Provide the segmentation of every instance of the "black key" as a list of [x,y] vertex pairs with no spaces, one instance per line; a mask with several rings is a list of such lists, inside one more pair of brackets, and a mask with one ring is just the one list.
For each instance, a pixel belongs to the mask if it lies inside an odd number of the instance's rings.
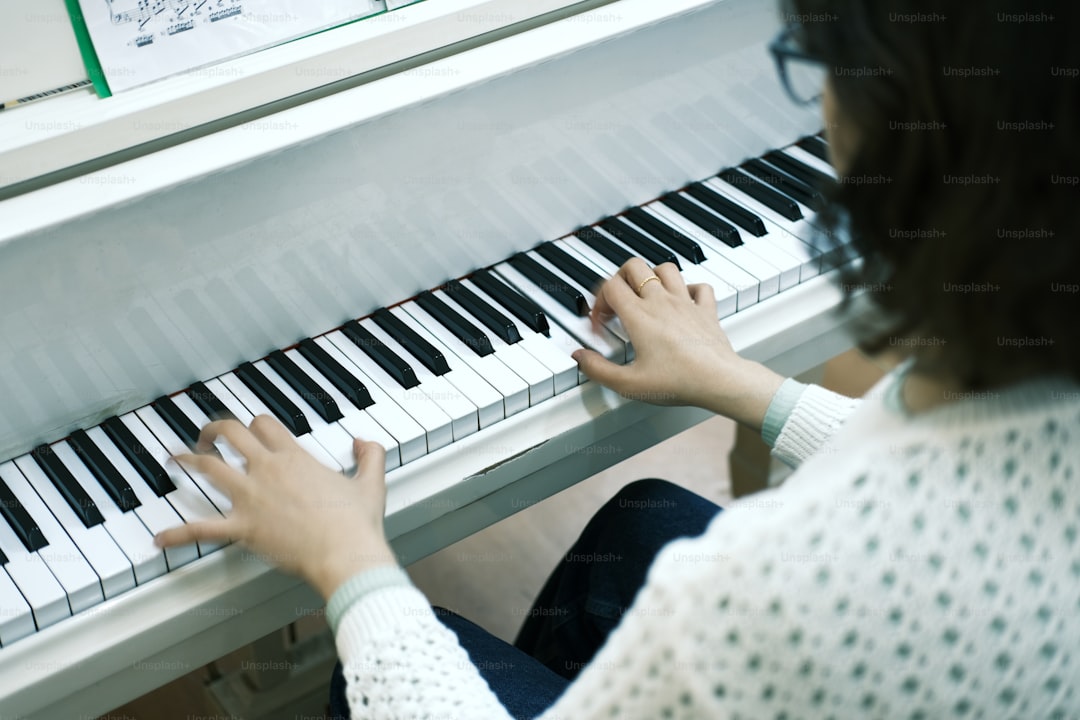
[[125,458],[129,462],[158,497],[162,497],[172,492],[176,489],[167,473],[156,461],[151,454],[136,438],[118,417],[112,416],[103,422],[101,426],[103,430]]
[[311,432],[310,426],[303,412],[276,387],[256,368],[249,362],[244,362],[235,370],[236,374],[244,383],[296,437]]
[[0,566],[6,565],[9,561],[7,557],[3,552],[4,551],[0,550]]
[[814,189],[819,189],[831,185],[834,181],[830,176],[823,172],[806,164],[799,160],[779,151],[773,151],[766,154],[764,158],[767,162],[799,180]]
[[756,159],[752,159],[743,163],[740,167],[780,192],[791,197],[814,210],[820,210],[824,204],[824,199],[818,191],[763,161]]
[[818,136],[807,136],[798,141],[797,145],[808,152],[831,165],[831,161],[829,157],[828,143]]
[[173,402],[168,396],[161,396],[150,405],[171,429],[192,452],[196,452],[196,446],[199,440],[200,430]]
[[505,342],[509,344],[518,343],[522,338],[518,329],[512,320],[487,303],[457,280],[449,280],[445,286],[445,292]]
[[195,382],[188,389],[186,393],[203,413],[212,420],[235,419],[234,415],[214,393],[201,382]]
[[309,404],[322,419],[329,423],[338,421],[344,417],[335,400],[282,351],[276,349],[266,359],[271,368],[280,375],[283,380]]
[[620,267],[634,255],[619,245],[613,242],[593,228],[587,227],[574,231],[574,236],[614,264]]
[[374,321],[388,334],[408,351],[417,358],[432,372],[437,375],[442,375],[449,372],[450,368],[442,353],[387,309],[382,307],[373,314]]
[[540,289],[576,315],[583,317],[588,316],[589,310],[586,299],[577,289],[572,287],[531,258],[523,253],[517,253],[509,259],[510,264],[524,276],[537,285]]
[[547,319],[542,309],[530,299],[519,293],[486,270],[478,270],[470,278],[478,287],[502,305],[534,331],[542,333],[550,337],[550,331]]
[[576,259],[562,249],[549,241],[542,244],[535,248],[537,253],[585,289],[593,293],[597,291],[605,278]]
[[609,217],[599,223],[600,227],[624,244],[632,249],[653,266],[668,262],[674,263],[681,271],[681,266],[677,258],[668,247],[664,247],[618,218]]
[[49,544],[39,527],[4,481],[0,477],[0,512],[28,552],[34,552]]
[[301,341],[298,346],[299,352],[325,377],[359,409],[364,409],[374,404],[369,392],[361,380],[348,371],[313,340],[309,338]]
[[676,193],[673,193],[660,198],[661,202],[728,246],[733,248],[738,247],[743,243],[736,228],[708,211],[696,205],[690,200]]
[[494,351],[490,339],[475,325],[455,311],[429,291],[425,291],[416,298],[416,303],[471,349],[479,356],[491,355]]
[[658,219],[639,207],[631,208],[625,212],[626,217],[635,224],[650,234],[662,243],[695,264],[699,264],[707,259],[699,244],[692,238],[686,235],[674,227]]
[[801,220],[803,216],[799,207],[792,199],[775,190],[756,178],[732,168],[728,168],[719,172],[718,177],[791,221]]
[[348,321],[342,328],[342,333],[374,360],[389,374],[406,389],[418,386],[419,381],[410,365],[356,321]]
[[714,211],[730,220],[744,230],[757,237],[761,237],[767,234],[767,230],[762,219],[752,212],[731,201],[703,183],[696,183],[685,188],[685,192]]
[[77,516],[87,528],[102,524],[104,520],[92,499],[78,483],[61,461],[48,445],[42,445],[31,451],[31,455]]
[[121,474],[112,464],[84,430],[77,430],[69,437],[69,443],[77,455],[116,505],[125,512],[135,509],[141,505],[134,491]]

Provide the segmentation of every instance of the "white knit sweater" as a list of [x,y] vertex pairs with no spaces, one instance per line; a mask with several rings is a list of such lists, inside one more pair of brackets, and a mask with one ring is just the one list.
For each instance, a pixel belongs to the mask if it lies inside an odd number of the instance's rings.
[[[565,720],[600,718],[740,718],[747,720],[811,718],[1000,719],[1080,718],[1080,551],[1080,386],[1066,381],[1039,381],[1009,390],[968,397],[911,417],[898,404],[898,373],[885,378],[860,405],[812,385],[800,396],[779,435],[774,452],[799,468],[783,486],[733,503],[700,538],[676,541],[661,551],[632,607],[597,656],[543,718]],[[434,617],[423,594],[408,585],[374,589],[347,610],[336,635],[354,718],[500,719],[509,718],[449,631]]]

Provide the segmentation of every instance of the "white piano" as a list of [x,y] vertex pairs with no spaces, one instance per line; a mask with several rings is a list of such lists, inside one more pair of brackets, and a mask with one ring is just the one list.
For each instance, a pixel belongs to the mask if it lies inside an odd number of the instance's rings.
[[617,323],[593,338],[579,315],[590,277],[606,275],[627,255],[678,259],[688,279],[714,283],[723,324],[738,351],[791,375],[817,365],[850,346],[830,273],[841,257],[821,254],[811,243],[814,197],[805,195],[807,177],[831,174],[815,134],[821,119],[786,100],[764,46],[780,22],[774,3],[760,0],[615,0],[429,0],[225,64],[217,72],[175,77],[104,100],[74,92],[0,114],[0,553],[0,713],[4,717],[85,717],[103,713],[320,607],[316,594],[235,547],[202,547],[156,556],[146,542],[161,525],[224,511],[229,503],[200,479],[163,463],[184,447],[185,433],[221,408],[242,419],[267,411],[287,414],[303,441],[330,466],[349,464],[342,444],[358,433],[388,444],[388,532],[404,563],[418,559],[705,419],[705,412],[629,401],[580,378],[568,356],[583,341],[624,362],[633,356]]

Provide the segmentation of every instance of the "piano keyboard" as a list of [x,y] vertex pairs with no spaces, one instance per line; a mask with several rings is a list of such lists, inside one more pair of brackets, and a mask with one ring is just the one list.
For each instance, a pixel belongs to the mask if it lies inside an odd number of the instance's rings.
[[[720,319],[766,301],[851,259],[842,248],[824,253],[814,245],[814,213],[822,201],[814,186],[835,177],[820,137],[811,137],[603,220],[407,300],[202,382],[0,465],[0,647],[8,645],[220,549],[215,543],[159,551],[152,543],[154,533],[179,523],[216,517],[229,511],[229,500],[199,474],[179,469],[167,459],[194,446],[200,427],[216,417],[231,416],[247,424],[257,414],[275,415],[327,468],[352,473],[352,439],[360,436],[385,445],[389,484],[395,481],[395,469],[436,452],[453,452],[454,443],[572,389],[584,380],[569,353],[585,345],[620,363],[633,360],[633,349],[617,318],[593,335],[587,315],[594,300],[591,290],[629,258],[638,255],[651,264],[676,262],[688,283],[709,283],[715,290]],[[238,468],[244,461],[225,443],[215,450]]]

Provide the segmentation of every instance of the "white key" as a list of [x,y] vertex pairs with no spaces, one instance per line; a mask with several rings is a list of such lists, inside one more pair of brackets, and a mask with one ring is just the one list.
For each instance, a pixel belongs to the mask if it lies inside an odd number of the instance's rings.
[[0,569],[0,614],[0,646],[6,646],[35,632],[35,623],[33,614],[30,606],[16,587],[5,570]]
[[836,180],[838,176],[833,166],[807,151],[797,145],[791,145],[779,151],[827,175]]
[[[666,223],[675,227],[701,244],[711,256],[720,255],[759,280],[759,301],[778,293],[781,288],[781,273],[779,268],[769,262],[746,250],[745,246],[738,248],[729,247],[692,222],[658,202],[644,206],[644,210]],[[798,276],[796,268],[793,284],[797,281]]]
[[[170,460],[172,455],[134,412],[120,416],[120,419],[156,462],[165,470],[176,489],[164,496],[177,513],[187,522],[217,519],[223,517],[186,471]],[[203,556],[224,546],[224,543],[203,540],[197,543],[199,554]]]
[[[272,411],[233,373],[228,373],[217,378],[228,390],[228,397],[218,397],[242,424],[249,425],[255,415],[267,415],[274,417]],[[322,464],[337,472],[343,472],[343,467],[324,447],[309,434],[293,437],[300,446]]]
[[[712,177],[702,182],[756,214],[764,220],[786,231],[813,248],[820,248],[822,240],[818,229],[813,223],[817,213],[804,206],[799,206],[803,216],[801,220],[791,221],[752,197],[744,193],[737,187],[717,177]],[[832,253],[822,255],[820,268],[824,271],[835,266],[844,253],[841,249],[835,249]]]
[[[683,269],[681,274],[687,285],[701,283],[710,285],[713,289],[716,300],[718,320],[735,313],[737,309],[737,291],[721,279],[708,273],[697,265],[682,260]],[[615,275],[619,267],[577,237],[569,236],[555,242],[568,252],[588,261],[608,275]],[[694,272],[688,272],[692,267]]]
[[[29,552],[4,518],[0,515],[0,551],[9,559],[4,568],[28,604],[33,614],[33,624],[42,629],[70,615],[70,608],[63,588],[52,574],[43,559],[36,553]],[[8,615],[8,606],[0,599],[0,619]],[[0,628],[0,643],[4,643],[2,627]],[[4,594],[0,589],[0,598]]]
[[[15,463],[42,500],[46,504],[100,580],[105,599],[111,598],[136,586],[132,565],[101,524],[87,528],[30,455],[25,455],[16,459]],[[44,556],[45,547],[38,551]],[[52,537],[46,534],[52,545]]]
[[412,367],[420,384],[411,390],[428,396],[450,418],[454,441],[459,440],[479,430],[478,410],[462,392],[441,377],[437,376],[381,328],[370,318],[359,321],[362,326]]
[[[402,465],[417,459],[427,454],[428,438],[424,428],[404,409],[389,396],[379,384],[367,375],[326,337],[317,337],[314,341],[347,371],[356,377],[363,383],[374,403],[363,411],[369,415],[394,438],[399,447]],[[449,433],[449,419],[443,416]]]
[[529,403],[528,385],[492,354],[481,358],[415,302],[409,302],[390,310],[403,322],[442,352],[451,370],[442,377],[460,390],[477,408],[481,428],[527,408]]
[[[712,286],[717,297],[718,305],[718,310],[724,309],[719,304],[728,296],[735,296],[742,292],[745,296],[751,292],[749,288],[737,288],[710,269],[714,264],[707,262],[699,264],[690,262],[679,255],[682,275],[686,284],[708,284]],[[632,255],[639,255],[634,249],[601,227],[597,226],[589,228]],[[572,240],[589,249],[598,256],[604,257],[590,248],[587,243],[573,236],[568,236],[564,241]],[[634,225],[628,218],[622,217],[621,220],[634,229],[649,237],[653,237],[648,233]],[[753,295],[756,299],[757,285],[755,280],[746,276],[744,280],[752,285]],[[735,311],[736,302],[733,297],[731,301],[731,314]],[[613,265],[612,261],[606,261]]]
[[[759,216],[768,233],[764,236],[756,237],[746,231],[742,233],[743,241],[752,247],[756,244],[764,243],[781,248],[787,254],[802,260],[800,268],[800,283],[820,274],[821,258],[821,253],[809,244],[801,240],[788,230],[777,225],[765,217]],[[742,205],[742,199],[715,187],[709,188],[732,202]],[[746,207],[747,211],[752,211],[750,207]]]
[[[568,354],[581,345],[566,334],[564,330],[555,323],[549,323],[551,338],[531,329],[518,319],[514,317],[512,312],[497,302],[470,280],[463,280],[462,284],[472,291],[481,299],[514,321],[523,339],[518,345],[543,365],[552,373],[555,395],[578,385],[580,381],[577,363]],[[575,345],[568,352],[562,348],[567,344]],[[561,344],[556,338],[560,337],[564,340]]]
[[[338,422],[351,437],[379,443],[386,451],[386,472],[401,465],[401,454],[399,442],[364,410],[359,409],[326,378],[295,348],[284,352],[297,366],[317,383],[337,404],[343,416]],[[417,427],[418,436],[422,441],[422,432]]]
[[494,351],[493,356],[498,359],[527,385],[529,405],[533,405],[554,396],[554,376],[550,370],[516,343],[508,344],[497,334],[485,326],[483,322],[464,307],[455,301],[453,295],[442,290],[432,292],[437,297],[467,320],[485,332],[491,343]]
[[[744,244],[733,249],[711,234],[706,236],[706,241],[715,251],[724,253],[737,264],[745,258],[750,262],[755,262],[745,256],[756,256],[770,266],[780,271],[780,292],[796,285],[801,281],[801,267],[808,260],[807,251],[791,252],[789,248],[775,242],[764,242],[736,225],[722,215],[713,211],[697,199],[685,193],[679,193],[682,198],[695,205],[705,212],[735,226]],[[672,216],[683,217],[665,207]]]
[[0,464],[0,476],[28,513],[36,522],[49,544],[37,550],[37,555],[44,560],[48,568],[64,589],[71,612],[76,613],[103,601],[104,597],[99,577],[71,540],[52,513],[34,490],[30,483],[12,461]]
[[[171,397],[174,404],[200,430],[212,421],[185,392]],[[246,472],[247,468],[246,460],[224,437],[220,437],[215,440],[214,445],[225,462],[231,467],[241,472]]]
[[419,392],[414,388],[406,389],[385,371],[369,356],[339,331],[335,331],[315,340],[320,344],[324,342],[333,347],[364,375],[372,381],[370,388],[377,387],[424,429],[428,453],[450,444],[453,440],[451,420],[442,409],[423,393]]
[[[184,519],[180,516],[165,497],[158,497],[107,436],[100,427],[94,427],[86,433],[132,488],[141,505],[133,510],[149,532],[153,535],[183,523]],[[194,545],[177,546],[164,549],[166,562],[170,570],[181,566],[198,558],[198,548]]]
[[[719,279],[735,290],[737,294],[737,310],[742,310],[758,302],[760,298],[760,280],[743,269],[722,255],[707,252],[705,261],[696,266],[708,272],[711,276]],[[641,232],[649,236],[648,232],[624,218],[625,222]]]
[[[595,306],[596,298],[593,292],[573,279],[535,251],[529,251],[526,255],[567,284],[581,293],[590,309]],[[626,345],[627,359],[628,363],[633,356],[629,336],[618,317],[614,317],[602,323],[605,328]],[[595,271],[595,268],[586,263],[586,267]]]
[[135,513],[122,511],[113,501],[78,457],[67,441],[62,441],[51,446],[54,452],[97,507],[104,520],[104,528],[127,558],[134,570],[136,583],[141,584],[168,571],[163,551],[154,545],[152,536]]
[[303,399],[264,359],[253,364],[281,393],[301,410],[306,418],[311,429],[310,435],[341,467],[344,473],[351,475],[355,472],[356,466],[353,448],[353,437],[336,422],[327,422],[320,416]]
[[[629,360],[626,344],[603,326],[599,333],[593,333],[590,318],[578,316],[570,312],[533,283],[505,262],[495,267],[495,271],[506,283],[528,297],[542,308],[551,323],[558,323],[576,339],[579,347],[584,346],[594,350],[613,362],[624,364]],[[574,347],[567,352],[573,352]]]
[[[134,411],[137,416],[172,456],[190,453],[190,448],[172,430],[165,422],[163,418],[150,406],[145,406]],[[190,478],[222,515],[227,514],[231,509],[231,502],[226,494],[212,484],[212,482],[201,473],[189,471]]]

